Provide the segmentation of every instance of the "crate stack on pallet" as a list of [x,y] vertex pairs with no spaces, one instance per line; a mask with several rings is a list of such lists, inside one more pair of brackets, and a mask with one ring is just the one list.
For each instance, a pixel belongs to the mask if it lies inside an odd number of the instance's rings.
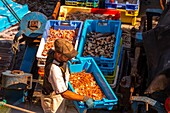
[[105,0],[105,8],[111,9],[115,9],[120,11],[121,12],[121,16],[120,18],[123,23],[129,23],[133,25],[136,25],[136,20],[139,13],[139,9],[140,1],[138,0],[125,0],[127,1],[123,0]]
[[116,68],[118,63],[121,47],[122,49],[121,42],[122,44],[121,37],[122,32],[121,29],[121,23],[120,21],[110,20],[106,21],[98,20],[86,20],[84,24],[84,25],[81,38],[78,49],[78,53],[77,57],[92,57],[96,62],[99,67],[99,68],[105,77],[107,81],[111,84],[115,81],[114,80],[116,73]]

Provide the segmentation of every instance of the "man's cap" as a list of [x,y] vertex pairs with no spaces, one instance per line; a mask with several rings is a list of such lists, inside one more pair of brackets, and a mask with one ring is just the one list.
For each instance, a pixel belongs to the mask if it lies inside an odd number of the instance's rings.
[[78,53],[74,48],[72,44],[72,42],[71,44],[68,40],[64,39],[63,39],[59,38],[61,39],[56,39],[54,43],[55,51],[66,56],[66,57],[70,59],[76,56]]

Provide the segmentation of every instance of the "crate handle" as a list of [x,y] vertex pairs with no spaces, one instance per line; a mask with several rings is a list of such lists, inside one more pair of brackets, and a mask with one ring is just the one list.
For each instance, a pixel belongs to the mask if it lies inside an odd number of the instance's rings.
[[69,61],[69,64],[73,65],[76,64],[81,64],[81,63],[80,59],[76,58],[71,58],[73,59]]
[[104,22],[103,23],[99,22],[98,25],[99,26],[108,26],[108,23]]
[[97,26],[108,26],[108,21],[106,20],[101,20],[100,21],[99,20],[97,24],[99,25]]
[[125,14],[127,16],[133,16],[134,14],[134,12],[132,11],[126,11]]
[[91,65],[91,63],[92,62],[88,61],[84,64],[83,68],[84,70],[88,70]]
[[70,21],[61,21],[61,24],[59,25],[66,26],[70,26]]

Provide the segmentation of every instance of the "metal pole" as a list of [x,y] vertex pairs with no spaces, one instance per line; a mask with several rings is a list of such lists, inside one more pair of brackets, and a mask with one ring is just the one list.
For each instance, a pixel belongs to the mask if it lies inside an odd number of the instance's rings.
[[3,104],[4,106],[18,110],[23,112],[30,113],[35,113],[35,112],[28,110],[15,106],[8,104]]

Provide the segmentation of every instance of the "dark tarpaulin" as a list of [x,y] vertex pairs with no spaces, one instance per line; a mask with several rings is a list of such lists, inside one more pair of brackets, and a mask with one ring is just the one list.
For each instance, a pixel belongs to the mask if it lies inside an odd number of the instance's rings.
[[148,82],[149,83],[158,75],[163,73],[164,75],[165,73],[168,78],[170,77],[170,42],[170,9],[166,9],[162,14],[159,21],[157,26],[155,28],[143,33],[143,41],[146,54],[147,58],[148,66],[149,75]]

